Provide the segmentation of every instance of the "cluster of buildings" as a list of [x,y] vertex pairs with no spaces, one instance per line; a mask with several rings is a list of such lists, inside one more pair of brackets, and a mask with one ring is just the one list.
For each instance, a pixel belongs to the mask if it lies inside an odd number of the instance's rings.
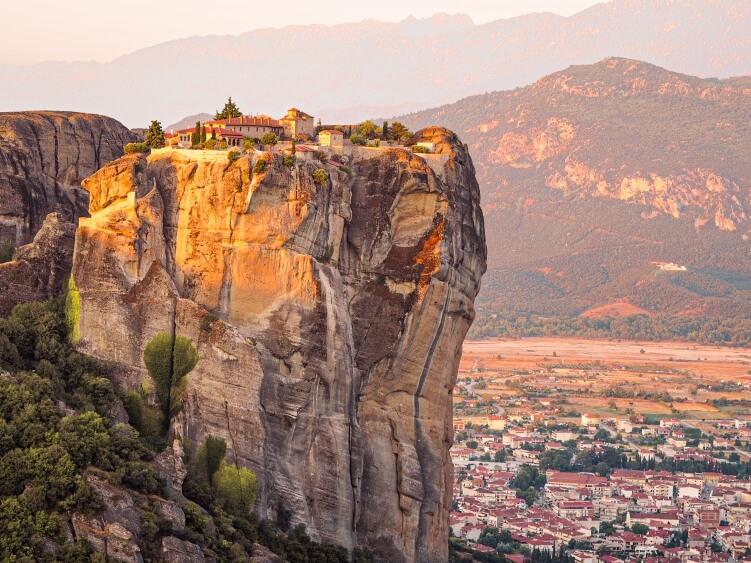
[[[245,139],[259,139],[268,134],[274,134],[280,139],[293,140],[303,142],[316,141],[316,128],[313,116],[296,108],[290,108],[284,116],[278,119],[266,115],[231,117],[233,118],[211,120],[200,124],[200,132],[208,138],[214,139],[220,143],[225,141],[228,147],[242,147]],[[196,127],[184,129],[165,133],[165,139],[168,146],[178,148],[190,148],[193,144],[193,137],[196,132]],[[340,131],[333,129],[326,129],[318,133],[318,144],[322,146],[341,147],[344,143],[344,134]]]
[[[600,474],[545,470],[546,483],[530,507],[524,498],[518,498],[513,479],[524,466],[538,467],[543,452],[567,449],[562,444],[576,439],[575,456],[587,451],[596,453],[614,445],[593,439],[593,434],[607,426],[615,435],[617,420],[603,420],[597,415],[582,415],[580,427],[575,429],[555,425],[555,430],[546,431],[540,422],[544,415],[530,412],[525,415],[504,415],[455,419],[455,427],[461,439],[450,449],[455,471],[453,490],[454,506],[450,516],[450,525],[453,535],[467,540],[471,546],[487,526],[510,532],[512,540],[530,553],[536,550],[555,554],[565,547],[577,563],[616,563],[639,560],[654,563],[692,563],[735,560],[751,560],[751,480],[718,473],[617,469]],[[666,417],[659,424],[642,427],[666,438],[665,447],[641,448],[628,442],[615,446],[632,459],[638,454],[642,460],[712,460],[718,439],[707,450],[686,447],[684,421]],[[745,421],[716,421],[717,428],[742,433],[748,430]],[[634,424],[634,436],[642,435],[640,429]],[[537,418],[537,425],[529,424],[532,418]],[[730,448],[735,440],[727,439]]]

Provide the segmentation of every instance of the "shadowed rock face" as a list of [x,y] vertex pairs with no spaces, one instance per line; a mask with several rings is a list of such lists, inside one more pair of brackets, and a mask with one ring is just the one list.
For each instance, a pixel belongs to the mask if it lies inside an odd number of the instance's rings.
[[103,116],[70,112],[34,111],[30,112],[0,113],[0,236],[0,240],[11,240],[15,246],[28,243],[40,228],[45,217],[51,212],[58,212],[62,221],[74,221],[78,217],[87,214],[88,196],[80,186],[81,181],[108,162],[123,155],[123,145],[136,139],[135,135],[116,120]]
[[387,561],[445,561],[452,469],[448,451],[452,441],[451,396],[463,339],[474,317],[473,304],[485,266],[484,229],[473,165],[465,147],[447,129],[431,128],[419,133],[420,140],[437,143],[432,165],[406,150],[387,150],[372,158],[355,158],[351,176],[328,165],[326,186],[314,183],[313,174],[319,164],[299,163],[292,169],[270,154],[236,161],[196,162],[179,155],[128,156],[108,165],[83,183],[91,195],[91,218],[81,220],[76,239],[73,274],[80,293],[81,349],[121,365],[120,382],[134,388],[147,376],[142,359],[144,346],[158,331],[172,331],[191,338],[199,350],[199,362],[191,374],[184,408],[174,425],[195,445],[210,434],[227,440],[229,460],[251,468],[259,475],[258,512],[272,518],[282,505],[293,512],[293,524],[305,523],[312,537],[346,546],[366,545]]
[[70,277],[76,228],[73,223],[62,220],[59,213],[50,213],[31,243],[21,247],[16,251],[12,261],[0,265],[0,312],[8,314],[16,304],[31,301],[40,301],[59,294]]

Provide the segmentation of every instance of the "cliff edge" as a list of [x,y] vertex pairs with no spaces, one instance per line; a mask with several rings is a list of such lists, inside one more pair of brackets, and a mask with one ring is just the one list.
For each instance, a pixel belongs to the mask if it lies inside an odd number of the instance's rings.
[[272,518],[282,506],[292,511],[292,524],[305,523],[312,538],[351,547],[362,544],[386,561],[446,561],[452,473],[448,450],[452,442],[452,392],[464,337],[474,317],[473,303],[485,269],[486,251],[479,191],[470,155],[451,131],[430,127],[418,133],[418,140],[435,143],[437,155],[418,156],[404,149],[360,150],[347,168],[310,161],[286,162],[276,154],[245,156],[236,161],[202,159],[182,151],[161,151],[148,157],[129,155],[107,165],[83,182],[90,195],[90,218],[81,219],[76,235],[73,276],[81,301],[76,313],[81,350],[118,364],[120,383],[134,389],[148,378],[142,359],[145,345],[157,332],[168,331],[191,338],[199,352],[199,363],[190,375],[184,408],[174,424],[182,437],[197,445],[209,434],[227,440],[229,460],[253,469],[259,477],[258,513]]

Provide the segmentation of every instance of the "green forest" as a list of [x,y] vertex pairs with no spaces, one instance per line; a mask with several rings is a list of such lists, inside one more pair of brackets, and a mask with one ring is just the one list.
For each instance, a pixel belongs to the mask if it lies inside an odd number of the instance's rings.
[[597,318],[585,317],[545,316],[528,314],[500,313],[488,313],[479,312],[467,337],[478,339],[498,337],[520,338],[527,337],[566,336],[599,339],[614,339],[656,341],[681,341],[705,344],[745,347],[751,345],[751,318],[702,317],[696,318],[677,317],[672,315],[636,315],[621,317],[601,317]]
[[[102,498],[90,484],[92,476],[132,495],[140,517],[139,547],[146,562],[162,560],[162,537],[171,536],[196,544],[217,561],[247,561],[258,543],[291,562],[372,561],[371,553],[358,549],[353,555],[341,547],[311,541],[303,525],[292,526],[290,510],[282,506],[275,521],[260,520],[252,509],[258,485],[253,472],[225,463],[226,444],[221,439],[209,437],[202,444],[186,448],[188,473],[183,486],[184,497],[173,498],[185,514],[185,529],[175,529],[159,508],[170,495],[155,469],[155,458],[166,442],[153,437],[166,429],[163,424],[139,428],[114,420],[129,396],[108,379],[108,367],[76,351],[70,343],[64,296],[46,303],[29,303],[16,306],[8,317],[0,319],[0,530],[0,560],[12,562],[62,562],[107,561],[105,555],[85,541],[72,541],[71,522],[75,515],[95,516],[107,509]],[[145,407],[170,417],[180,409],[173,392],[166,401],[164,388],[159,391],[161,403]],[[185,363],[179,371],[187,373],[197,359],[185,343]],[[171,383],[176,390],[181,384],[179,376]],[[151,351],[160,349],[158,341]]]

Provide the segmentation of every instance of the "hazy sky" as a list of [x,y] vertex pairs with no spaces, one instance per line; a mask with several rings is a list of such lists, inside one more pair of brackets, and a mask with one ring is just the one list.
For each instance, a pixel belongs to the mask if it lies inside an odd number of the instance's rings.
[[3,28],[0,38],[0,64],[28,64],[46,61],[80,61],[91,60],[106,62],[135,50],[169,40],[196,35],[234,35],[259,28],[312,23],[333,24],[373,19],[384,21],[399,21],[409,16],[428,17],[439,12],[469,14],[476,24],[533,12],[547,11],[568,16],[599,2],[595,0],[292,0],[283,1],[231,0],[67,0],[0,0]]

